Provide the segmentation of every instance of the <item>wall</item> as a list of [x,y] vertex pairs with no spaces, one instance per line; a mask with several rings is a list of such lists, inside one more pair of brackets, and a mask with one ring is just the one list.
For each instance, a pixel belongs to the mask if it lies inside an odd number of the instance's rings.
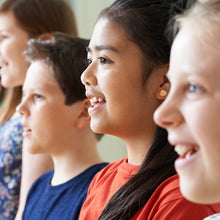
[[80,36],[87,38],[90,38],[92,33],[93,28],[98,15],[102,9],[110,5],[113,1],[114,0],[70,0],[70,1],[73,6],[77,19],[79,31]]

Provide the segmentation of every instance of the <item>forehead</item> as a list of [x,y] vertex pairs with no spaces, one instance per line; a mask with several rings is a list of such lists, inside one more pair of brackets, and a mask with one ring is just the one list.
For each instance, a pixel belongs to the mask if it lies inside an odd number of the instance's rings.
[[[170,69],[172,70],[173,68],[178,69],[182,72],[187,73],[197,73],[202,72],[207,75],[213,72],[220,74],[220,61],[219,63],[220,57],[219,48],[218,43],[220,34],[219,32],[219,36],[206,33],[207,27],[201,25],[196,27],[190,23],[185,23],[181,28],[174,41],[171,50]],[[174,74],[176,70],[172,71],[169,71],[168,76],[171,72]]]
[[54,80],[53,70],[51,65],[43,61],[32,61],[27,71],[26,80],[25,78],[24,88],[29,87],[44,87],[51,88],[58,87],[58,85],[55,79]]
[[106,55],[114,56],[115,59],[121,62],[125,62],[132,58],[133,59],[135,60],[142,65],[143,59],[143,53],[141,49],[136,43],[130,40],[129,39],[127,34],[123,28],[123,27],[118,24],[118,23],[110,21],[106,18],[100,18],[96,24],[90,42],[88,51],[92,54],[98,53],[104,51],[108,54]]
[[97,22],[94,28],[94,29],[89,46],[90,47],[97,45],[114,45],[120,52],[120,49],[124,48],[130,42],[131,44],[131,41],[129,41],[126,33],[124,30],[118,23],[109,21],[107,18],[100,18]]
[[0,31],[4,30],[13,31],[13,30],[18,28],[18,24],[14,15],[13,12],[9,11],[5,12],[0,12]]

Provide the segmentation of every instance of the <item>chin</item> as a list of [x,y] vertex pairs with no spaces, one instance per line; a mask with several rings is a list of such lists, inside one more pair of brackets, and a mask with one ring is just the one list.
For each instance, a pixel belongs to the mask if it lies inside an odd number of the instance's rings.
[[204,186],[201,181],[197,184],[194,183],[194,186],[192,182],[188,181],[188,183],[186,184],[181,181],[180,182],[180,190],[182,194],[185,198],[191,202],[201,204],[208,204],[219,203],[220,201],[220,192],[218,196],[216,191],[206,190],[213,188],[210,186]]
[[92,121],[91,120],[90,126],[93,132],[98,133],[99,134],[104,133],[103,130],[102,125],[100,123],[96,123]]
[[26,149],[27,152],[31,154],[36,154],[43,153],[45,152],[41,152],[40,148],[38,146],[28,143],[26,143],[28,142],[24,140],[23,145],[22,147]]

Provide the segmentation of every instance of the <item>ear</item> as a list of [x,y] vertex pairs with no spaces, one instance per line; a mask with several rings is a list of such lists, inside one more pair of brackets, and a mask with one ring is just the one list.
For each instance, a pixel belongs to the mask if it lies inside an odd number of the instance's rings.
[[85,99],[79,104],[81,104],[80,107],[80,112],[76,120],[75,125],[78,128],[84,128],[90,125],[90,117],[88,113],[88,109],[90,105],[90,103],[89,99]]
[[161,68],[160,68],[159,72],[160,71],[158,75],[159,79],[159,81],[157,82],[159,82],[156,94],[156,98],[163,101],[167,96],[170,88],[170,84],[168,78],[167,80],[166,74],[168,70],[168,65],[169,64],[165,65]]

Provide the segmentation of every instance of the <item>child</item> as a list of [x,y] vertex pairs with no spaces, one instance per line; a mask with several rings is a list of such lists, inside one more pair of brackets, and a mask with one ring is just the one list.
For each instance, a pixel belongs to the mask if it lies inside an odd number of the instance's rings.
[[117,0],[108,8],[101,13],[95,26],[88,50],[88,59],[90,64],[83,74],[81,78],[86,88],[86,94],[93,104],[89,108],[89,113],[91,117],[91,128],[98,133],[105,133],[119,137],[126,143],[128,158],[112,163],[96,175],[89,188],[87,198],[80,213],[80,219],[104,219],[108,220],[129,219],[144,219],[175,220],[184,219],[199,220],[208,215],[219,211],[220,207],[204,206],[191,203],[184,199],[179,190],[179,178],[175,175],[173,163],[177,156],[167,141],[167,137],[163,129],[157,128],[153,120],[153,113],[168,93],[169,85],[165,76],[168,67],[170,47],[164,35],[164,31],[170,16],[186,8],[186,1],[176,5],[176,1],[156,0],[152,1],[146,0]]
[[22,123],[23,129],[24,143],[28,148],[29,152],[34,154],[39,153],[45,153],[51,155],[54,163],[54,170],[47,173],[42,176],[34,183],[29,192],[26,203],[25,209],[23,215],[23,219],[77,219],[81,207],[86,196],[88,186],[96,172],[108,164],[102,162],[102,160],[98,154],[96,147],[98,137],[89,129],[90,118],[87,111],[90,104],[89,100],[85,98],[84,88],[80,81],[80,75],[87,65],[85,61],[86,57],[86,46],[89,41],[58,33],[52,35],[48,34],[41,35],[39,40],[29,40],[29,48],[26,52],[26,58],[30,63],[23,88],[23,96],[21,104],[17,107],[17,111],[23,116]]
[[20,220],[21,218],[28,190],[35,180],[45,172],[53,169],[53,163],[51,158],[45,154],[38,154],[32,155],[27,152],[26,148],[23,144],[21,117],[15,110],[17,105],[21,102],[22,94],[22,88],[28,66],[22,52],[28,48],[27,41],[31,38],[36,38],[40,35],[46,32],[62,32],[77,36],[77,29],[75,17],[71,5],[65,0],[3,0],[0,5],[0,66],[1,84],[5,89],[5,95],[1,101],[0,124],[0,179],[0,219],[13,220]]
[[171,83],[171,90],[166,100],[154,114],[154,118],[157,124],[167,129],[169,134],[169,141],[175,148],[180,157],[175,162],[175,167],[180,177],[180,185],[181,191],[186,198],[194,202],[203,203],[211,203],[220,202],[220,172],[220,164],[219,160],[220,152],[220,118],[219,114],[220,104],[220,46],[219,42],[220,34],[220,0],[210,0],[203,3],[198,3],[189,11],[176,19],[176,25],[179,30],[172,45],[170,67],[167,75]]

